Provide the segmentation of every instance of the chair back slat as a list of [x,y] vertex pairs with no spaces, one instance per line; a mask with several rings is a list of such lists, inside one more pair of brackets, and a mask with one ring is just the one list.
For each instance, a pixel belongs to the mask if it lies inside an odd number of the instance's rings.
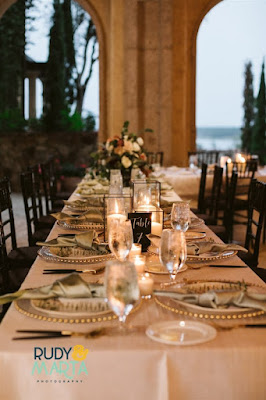
[[28,238],[29,244],[30,246],[34,245],[33,238],[33,233],[37,225],[38,217],[37,209],[36,204],[36,196],[34,184],[32,171],[28,171],[21,174],[21,186],[24,204],[27,224]]
[[148,164],[160,164],[162,167],[163,163],[164,153],[160,151],[156,152],[147,152],[147,160]]
[[[248,249],[252,255],[253,259],[253,265],[257,267],[259,253],[261,233],[264,220],[266,205],[266,183],[257,181],[256,179],[253,179],[251,183],[250,190],[249,198],[248,219],[248,223],[245,244],[246,249]],[[256,219],[254,218],[256,213]]]
[[[0,180],[0,221],[2,226],[3,234],[3,238],[4,244],[11,237],[11,243],[12,249],[16,249],[17,247],[14,218],[12,203],[11,196],[11,188],[9,179],[6,177]],[[6,211],[7,213],[8,216],[6,216]],[[4,229],[6,227],[9,229]]]
[[197,164],[199,168],[201,168],[203,163],[208,164],[218,164],[220,152],[215,150],[208,151],[202,150],[203,151],[198,151],[188,152],[188,158],[192,157],[190,156],[195,156],[197,159]]
[[204,201],[205,201],[205,193],[206,183],[207,169],[207,165],[206,163],[202,163],[201,172],[201,176],[199,189],[198,202],[198,207],[199,213],[205,213],[206,209]]
[[214,172],[212,187],[212,191],[211,195],[209,211],[210,215],[214,217],[216,222],[217,222],[218,214],[218,209],[221,191],[223,172],[223,168],[219,167],[220,166],[215,165]]

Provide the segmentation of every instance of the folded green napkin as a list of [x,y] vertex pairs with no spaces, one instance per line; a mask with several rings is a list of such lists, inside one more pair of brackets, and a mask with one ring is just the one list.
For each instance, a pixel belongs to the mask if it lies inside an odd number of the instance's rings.
[[53,284],[33,289],[28,289],[20,290],[16,292],[0,296],[0,305],[11,302],[17,299],[47,299],[56,297],[73,298],[105,298],[105,289],[103,285],[93,284],[89,284],[84,281],[78,273],[73,273],[59,280],[56,280]]
[[206,241],[201,241],[203,242],[188,242],[187,245],[187,254],[190,255],[200,255],[204,253],[212,252],[216,252],[221,253],[225,251],[240,251],[247,252],[248,250],[236,244],[231,243],[233,244],[214,243]]
[[[199,255],[210,252],[216,252],[221,253],[225,251],[240,251],[247,252],[248,250],[236,244],[230,244],[216,243],[205,241],[200,241],[198,242],[188,242],[187,245],[187,254],[190,255]],[[160,237],[155,235],[149,234],[148,237],[152,244],[159,248],[161,239]]]
[[70,206],[77,208],[80,207],[102,207],[104,203],[104,202],[103,198],[95,197],[90,197],[92,198],[84,199],[80,199],[71,201],[67,200],[64,200],[64,204]]
[[94,208],[89,210],[78,216],[74,217],[70,215],[63,212],[60,212],[51,214],[54,218],[60,221],[66,221],[74,223],[75,222],[83,222],[87,221],[88,222],[101,223],[103,222],[103,218],[102,214],[98,209]]
[[184,294],[176,292],[160,291],[154,291],[155,296],[165,296],[170,297],[174,299],[203,307],[212,308],[226,308],[229,306],[235,306],[245,308],[251,308],[266,311],[266,294],[256,293],[249,293],[244,290],[240,290],[236,291],[227,291],[221,292],[209,291],[205,293],[199,294]]
[[107,254],[109,253],[107,244],[101,243],[99,242],[97,233],[94,231],[91,231],[77,234],[73,237],[67,236],[60,236],[54,239],[50,240],[46,242],[37,242],[37,245],[41,246],[52,247],[78,247],[89,250],[93,250],[97,254]]

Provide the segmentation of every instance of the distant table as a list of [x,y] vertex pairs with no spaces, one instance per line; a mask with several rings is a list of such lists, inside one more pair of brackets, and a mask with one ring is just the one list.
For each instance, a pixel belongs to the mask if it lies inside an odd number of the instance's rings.
[[[201,176],[201,168],[180,168],[176,166],[172,166],[165,168],[161,168],[157,171],[153,173],[153,176],[163,180],[171,184],[175,192],[179,194],[183,199],[189,199],[196,200],[198,196],[200,180]],[[260,167],[254,176],[260,181],[266,182],[266,167]],[[212,184],[213,178],[213,173],[211,172],[207,174],[206,183],[206,191],[207,193],[211,191]]]

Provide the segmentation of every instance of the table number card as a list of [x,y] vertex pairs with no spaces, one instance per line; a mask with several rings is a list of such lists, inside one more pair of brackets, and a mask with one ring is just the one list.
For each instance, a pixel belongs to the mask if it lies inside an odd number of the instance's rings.
[[152,213],[147,212],[139,213],[141,212],[136,212],[134,213],[129,213],[128,215],[128,219],[131,220],[132,227],[133,231],[133,239],[134,243],[140,243],[142,246],[142,251],[145,252],[149,246],[150,244],[150,240],[145,236],[151,233],[151,221]]

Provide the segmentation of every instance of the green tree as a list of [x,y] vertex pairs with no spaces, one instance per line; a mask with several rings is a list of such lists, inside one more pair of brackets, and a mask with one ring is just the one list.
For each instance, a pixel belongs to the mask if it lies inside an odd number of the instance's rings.
[[244,96],[244,101],[243,105],[244,109],[244,119],[243,123],[241,141],[242,139],[242,150],[250,154],[251,150],[252,134],[254,122],[254,103],[253,82],[252,65],[249,61],[245,66],[245,74],[244,72],[245,77]]
[[67,111],[66,94],[66,80],[65,57],[64,28],[64,18],[61,4],[59,0],[54,0],[54,13],[52,19],[52,24],[50,32],[49,55],[47,65],[46,74],[44,82],[44,112],[43,119],[47,131],[62,130],[64,127],[64,119],[63,114]]
[[256,101],[256,109],[255,120],[252,137],[252,146],[251,148],[252,152],[259,155],[260,160],[261,164],[266,162],[266,137],[265,139],[266,131],[266,105],[265,86],[264,65],[263,61],[262,67],[259,92]]
[[11,110],[17,110],[22,115],[24,115],[24,63],[25,41],[25,0],[18,0],[15,4],[10,7],[0,20],[0,52],[1,56],[0,69],[0,112],[5,112]]
[[74,36],[73,24],[72,17],[71,7],[72,1],[70,0],[64,0],[64,4],[63,2],[62,6],[64,22],[64,33],[65,55],[65,81],[66,99],[68,104],[72,105],[74,101],[74,97],[75,83],[74,79],[75,59]]

